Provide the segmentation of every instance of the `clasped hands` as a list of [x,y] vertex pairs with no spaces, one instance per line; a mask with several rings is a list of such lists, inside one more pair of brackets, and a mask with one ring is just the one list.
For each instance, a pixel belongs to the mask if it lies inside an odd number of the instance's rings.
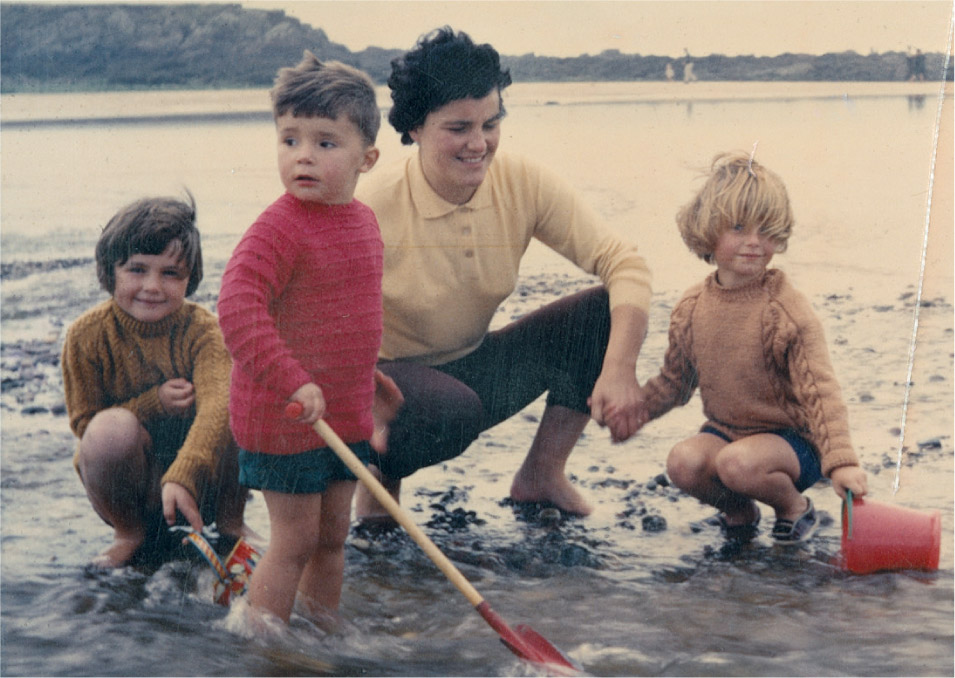
[[637,433],[649,420],[649,412],[646,401],[646,394],[634,376],[618,373],[602,373],[596,382],[591,397],[587,400],[591,410],[591,418],[602,427],[608,428],[614,443],[624,442]]

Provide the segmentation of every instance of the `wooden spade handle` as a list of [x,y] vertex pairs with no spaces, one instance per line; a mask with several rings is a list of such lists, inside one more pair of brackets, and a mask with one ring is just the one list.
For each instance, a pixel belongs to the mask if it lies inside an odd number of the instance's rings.
[[315,430],[350,470],[368,489],[376,499],[411,537],[443,573],[469,601],[475,608],[485,601],[483,597],[470,583],[455,566],[418,526],[411,517],[395,500],[360,460],[323,419],[318,419],[313,426]]
[[[512,629],[494,612],[480,594],[399,505],[382,485],[325,421],[320,419],[314,423],[313,428],[342,461],[405,530],[426,554],[469,601],[477,611],[499,635],[501,640],[514,654],[523,659],[546,667],[549,675],[573,675],[562,669],[569,668],[575,676],[581,673],[582,669],[538,633],[524,624]],[[301,414],[301,404],[292,401],[286,408],[286,417],[295,418]]]

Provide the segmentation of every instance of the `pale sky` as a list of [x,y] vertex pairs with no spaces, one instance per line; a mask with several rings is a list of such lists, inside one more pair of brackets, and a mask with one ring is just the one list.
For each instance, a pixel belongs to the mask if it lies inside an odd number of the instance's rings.
[[516,56],[532,52],[538,55],[565,56],[597,54],[609,48],[642,55],[681,56],[685,47],[696,57],[709,54],[773,56],[787,52],[816,54],[853,50],[860,53],[915,50],[944,52],[948,48],[953,6],[952,0],[859,0],[855,1],[815,0],[435,0],[264,0],[240,3],[247,7],[279,9],[326,32],[329,39],[356,51],[369,46],[410,49],[421,34],[445,24],[468,33],[478,42],[491,42],[503,55]]

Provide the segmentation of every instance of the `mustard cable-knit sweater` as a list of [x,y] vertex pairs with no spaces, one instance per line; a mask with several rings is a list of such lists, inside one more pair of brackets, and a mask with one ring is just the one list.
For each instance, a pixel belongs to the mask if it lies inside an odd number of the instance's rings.
[[714,273],[686,292],[671,313],[668,348],[661,373],[645,384],[651,419],[661,416],[674,407],[687,403],[698,385],[706,418],[709,424],[735,440],[752,434],[785,428],[796,429],[813,443],[819,454],[823,474],[827,476],[837,467],[859,465],[850,440],[847,412],[831,363],[821,324],[807,299],[790,285],[782,270],[772,269],[751,284],[730,290],[719,285]]
[[144,424],[171,417],[161,405],[158,393],[160,385],[173,378],[185,378],[195,387],[195,418],[182,447],[162,478],[162,483],[173,482],[183,486],[198,500],[199,489],[205,481],[212,479],[220,453],[233,444],[228,419],[229,386],[231,363],[215,315],[192,302],[185,302],[177,312],[157,323],[143,323],[128,315],[111,298],[85,312],[69,328],[63,349],[62,362],[65,394],[71,429],[81,439],[93,415],[104,409],[118,407],[128,409]]

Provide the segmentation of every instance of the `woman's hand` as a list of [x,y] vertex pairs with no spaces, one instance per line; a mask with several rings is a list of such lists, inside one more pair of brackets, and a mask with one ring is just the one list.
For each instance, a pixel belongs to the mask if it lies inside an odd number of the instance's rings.
[[387,450],[387,443],[390,423],[395,417],[398,411],[404,402],[404,398],[397,384],[389,377],[379,370],[375,371],[375,393],[372,411],[374,422],[374,431],[370,441],[371,446],[380,454],[385,454]]
[[588,400],[592,417],[599,425],[610,427],[612,442],[622,442],[633,436],[648,420],[648,413],[644,394],[636,379],[636,363],[647,329],[648,318],[646,313],[634,306],[624,304],[611,310],[611,328],[601,373]]
[[195,532],[201,533],[203,528],[201,515],[195,500],[186,488],[176,483],[168,482],[162,486],[161,497],[164,517],[169,527],[175,524],[177,511],[183,515]]
[[163,383],[158,390],[158,397],[165,412],[173,416],[187,416],[195,402],[195,390],[193,384],[184,378],[174,378]]
[[633,436],[649,419],[643,390],[639,385],[633,371],[629,369],[608,371],[607,365],[596,382],[591,396],[588,400],[591,410],[591,416],[598,424],[609,428],[613,442],[622,442]]
[[326,408],[326,403],[321,389],[317,384],[311,383],[307,383],[297,389],[288,400],[300,404],[302,408],[301,412],[295,419],[300,422],[310,425],[313,424],[325,414]]
[[854,496],[859,497],[864,496],[867,492],[867,477],[865,472],[858,466],[843,466],[831,471],[830,478],[834,491],[843,499],[847,498],[846,490],[851,490]]

